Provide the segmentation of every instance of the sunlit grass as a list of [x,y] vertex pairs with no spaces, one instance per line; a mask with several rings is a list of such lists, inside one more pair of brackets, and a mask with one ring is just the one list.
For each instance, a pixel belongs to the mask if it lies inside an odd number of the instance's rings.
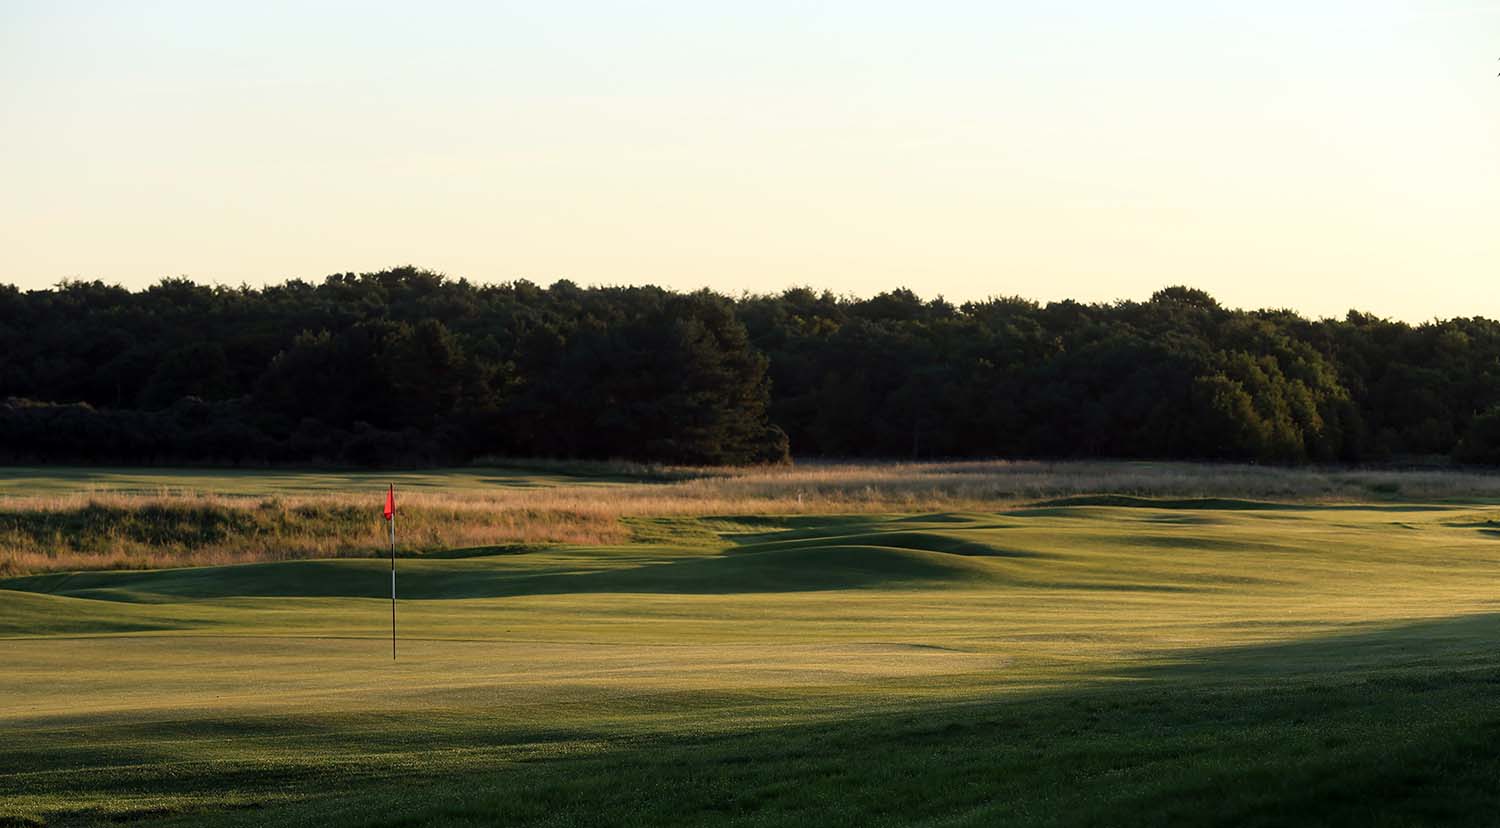
[[1160,824],[1165,813],[1185,822],[1409,824],[1438,818],[1482,824],[1500,756],[1482,749],[1500,718],[1492,688],[1500,683],[1498,509],[1487,505],[1186,503],[1022,506],[912,514],[731,514],[628,519],[643,543],[540,547],[490,556],[401,560],[401,659],[389,660],[388,564],[378,560],[291,561],[222,568],[39,575],[0,582],[0,699],[0,815],[42,820],[168,816],[246,824],[891,824],[922,820],[953,824]]

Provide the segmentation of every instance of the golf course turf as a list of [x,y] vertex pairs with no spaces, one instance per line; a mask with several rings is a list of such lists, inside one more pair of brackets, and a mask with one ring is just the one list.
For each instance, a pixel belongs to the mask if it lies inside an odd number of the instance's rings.
[[47,573],[0,581],[0,825],[141,821],[154,825],[825,825],[1494,824],[1500,798],[1500,511],[1490,506],[1417,503],[1318,505],[1255,501],[1093,497],[1054,500],[995,512],[641,518],[631,545],[480,548],[399,560],[399,659],[389,658],[388,560],[308,560],[166,570]]

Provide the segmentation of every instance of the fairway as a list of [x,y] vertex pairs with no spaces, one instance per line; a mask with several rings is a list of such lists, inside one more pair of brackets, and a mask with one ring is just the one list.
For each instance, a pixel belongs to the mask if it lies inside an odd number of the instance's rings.
[[284,562],[174,570],[45,574],[0,581],[0,730],[0,813],[14,825],[136,818],[195,824],[910,824],[1155,824],[1164,819],[1274,824],[1300,817],[1317,823],[1406,824],[1441,817],[1471,819],[1500,803],[1500,652],[1500,510],[1469,505],[1292,505],[1226,501],[1120,502],[1081,499],[989,513],[661,519],[655,533],[673,543],[551,548],[400,561],[400,659],[389,657],[388,563],[376,559]]

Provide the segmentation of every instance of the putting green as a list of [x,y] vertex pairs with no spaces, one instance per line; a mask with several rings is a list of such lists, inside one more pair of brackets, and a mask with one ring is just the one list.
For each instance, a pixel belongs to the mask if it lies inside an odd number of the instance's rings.
[[[1158,823],[1175,819],[1275,824],[1298,814],[1323,823],[1407,824],[1437,817],[1480,824],[1480,809],[1500,802],[1493,735],[1499,734],[1500,543],[1496,509],[1415,505],[1340,507],[1189,501],[1094,506],[1066,501],[1003,513],[680,520],[685,530],[714,529],[718,544],[558,549],[400,561],[400,659],[389,658],[388,561],[306,561],[195,569],[51,574],[0,581],[0,816],[15,823],[137,818],[244,824],[823,824]],[[1307,799],[1330,786],[1354,794]]]

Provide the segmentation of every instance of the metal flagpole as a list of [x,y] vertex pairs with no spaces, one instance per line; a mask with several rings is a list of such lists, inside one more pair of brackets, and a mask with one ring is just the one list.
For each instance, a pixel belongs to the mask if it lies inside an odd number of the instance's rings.
[[[391,609],[392,631],[392,659],[396,660],[396,578],[395,535],[394,531],[395,517],[393,508],[390,519],[391,579]],[[393,494],[393,485],[390,490]]]

